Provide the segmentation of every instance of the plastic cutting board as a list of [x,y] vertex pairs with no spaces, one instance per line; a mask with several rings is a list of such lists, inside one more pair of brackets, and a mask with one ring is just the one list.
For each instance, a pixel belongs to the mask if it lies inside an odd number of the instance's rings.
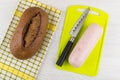
[[[66,59],[66,60],[62,66],[63,67],[60,67],[56,65],[57,68],[62,70],[66,70],[72,72],[74,72],[80,74],[85,74],[90,76],[94,76],[98,73],[98,69],[100,61],[101,53],[102,53],[102,49],[104,44],[104,40],[106,33],[107,26],[108,20],[108,14],[103,11],[96,8],[90,7],[91,10],[88,15],[85,22],[84,23],[81,30],[80,31],[77,37],[77,38],[74,43],[73,48],[74,46],[80,38],[81,36],[90,24],[95,23],[101,26],[102,26],[102,27],[104,31],[102,36],[99,41],[96,45],[95,48],[94,48],[85,62],[80,68],[76,68],[72,66],[68,63],[68,59]],[[65,20],[64,25],[64,26],[60,42],[59,46],[57,60],[59,56],[60,57],[61,54],[65,46],[69,40],[71,36],[70,33],[71,30],[74,25],[85,9],[89,7],[88,6],[84,6],[75,5],[68,7]]]

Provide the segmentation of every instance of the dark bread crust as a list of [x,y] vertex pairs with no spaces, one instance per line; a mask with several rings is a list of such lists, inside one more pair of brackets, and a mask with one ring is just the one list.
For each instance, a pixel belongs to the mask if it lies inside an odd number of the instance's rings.
[[10,47],[10,49],[12,53],[16,58],[24,60],[25,59],[31,58],[34,54],[35,56],[35,54],[41,46],[41,45],[46,34],[48,23],[48,16],[46,12],[41,9],[37,7],[32,7],[27,9],[26,9],[21,18],[17,27],[11,40]]

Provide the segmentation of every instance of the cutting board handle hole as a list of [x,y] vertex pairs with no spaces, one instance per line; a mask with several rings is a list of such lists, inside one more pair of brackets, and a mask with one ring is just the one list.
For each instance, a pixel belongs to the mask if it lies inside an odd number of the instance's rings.
[[[97,12],[92,10],[88,13],[90,14],[98,16],[100,16],[99,12]],[[77,9],[78,12],[84,12],[85,9]]]

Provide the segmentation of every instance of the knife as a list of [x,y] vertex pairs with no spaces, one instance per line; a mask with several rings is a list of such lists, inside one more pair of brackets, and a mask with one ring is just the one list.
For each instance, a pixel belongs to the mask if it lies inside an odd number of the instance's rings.
[[76,23],[75,24],[70,33],[72,37],[70,39],[64,49],[61,55],[57,61],[56,63],[58,66],[62,66],[62,64],[63,64],[65,60],[68,55],[69,51],[70,51],[75,39],[77,36],[80,30],[81,29],[84,22],[90,10],[89,6],[83,13]]

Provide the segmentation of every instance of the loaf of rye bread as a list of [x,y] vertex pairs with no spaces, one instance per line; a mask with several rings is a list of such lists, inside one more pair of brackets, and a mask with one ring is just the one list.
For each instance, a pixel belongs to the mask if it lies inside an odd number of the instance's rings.
[[25,59],[31,58],[34,54],[35,56],[35,54],[41,46],[41,45],[46,34],[48,23],[48,16],[46,12],[40,8],[36,7],[31,7],[27,9],[26,9],[22,16],[21,17],[16,29],[15,30],[14,34],[11,40],[10,46],[10,50],[11,52],[16,58],[24,60]]

